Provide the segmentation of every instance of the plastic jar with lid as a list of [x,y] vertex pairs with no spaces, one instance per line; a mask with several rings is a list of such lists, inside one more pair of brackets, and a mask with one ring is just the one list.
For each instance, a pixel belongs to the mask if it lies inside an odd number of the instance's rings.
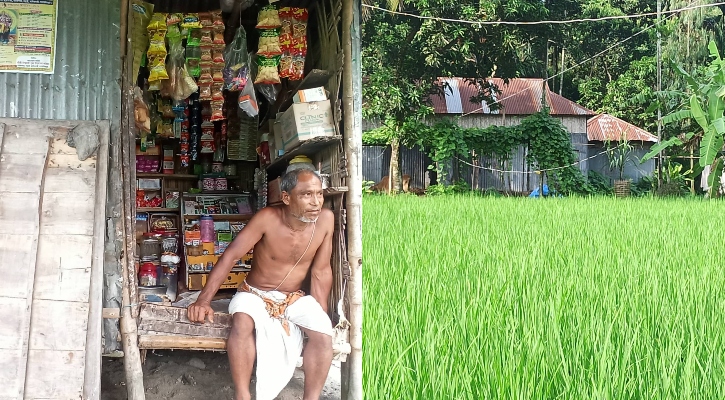
[[162,238],[162,247],[164,253],[171,253],[178,254],[178,235],[174,233],[165,233]]
[[139,273],[139,285],[145,287],[152,287],[157,285],[158,279],[157,266],[150,262],[142,263]]
[[207,243],[214,242],[215,233],[214,226],[214,221],[212,216],[208,215],[205,215],[201,217],[200,221],[201,241]]
[[140,246],[140,255],[142,258],[145,257],[154,256],[159,257],[162,253],[162,243],[157,235],[147,233],[145,234]]

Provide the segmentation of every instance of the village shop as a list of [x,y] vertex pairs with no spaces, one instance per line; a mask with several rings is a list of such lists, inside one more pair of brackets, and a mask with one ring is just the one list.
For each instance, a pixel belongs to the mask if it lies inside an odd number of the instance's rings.
[[[140,364],[151,349],[225,350],[231,320],[225,309],[231,297],[253,265],[253,251],[238,261],[211,305],[219,313],[213,324],[189,324],[185,310],[202,288],[220,255],[259,209],[280,203],[279,177],[289,168],[309,164],[322,175],[326,206],[336,214],[332,261],[334,280],[329,309],[336,330],[335,357],[343,362],[343,398],[362,398],[360,337],[361,177],[357,161],[360,151],[359,2],[330,0],[238,1],[123,1],[120,6],[120,88],[116,111],[84,118],[60,117],[56,111],[39,123],[33,114],[5,115],[24,119],[2,119],[6,127],[30,126],[42,136],[48,130],[57,134],[49,139],[50,154],[57,150],[66,158],[82,151],[66,145],[81,125],[77,119],[108,120],[96,123],[101,150],[73,169],[71,160],[62,166],[94,176],[95,206],[90,205],[94,229],[87,235],[93,250],[93,265],[89,265],[87,294],[75,300],[87,310],[88,322],[68,321],[84,339],[82,369],[55,373],[54,380],[68,383],[54,386],[52,397],[99,398],[100,378],[91,372],[102,353],[124,357],[130,399],[144,398]],[[30,374],[35,361],[26,358],[27,369],[18,368],[14,381],[23,394],[24,373]],[[25,339],[44,334],[27,315]],[[67,14],[86,6],[79,0],[63,11]],[[0,166],[0,191],[6,190]],[[92,61],[78,56],[78,65]],[[90,100],[92,95],[79,96],[78,101]],[[0,216],[10,211],[0,204]],[[14,132],[19,137],[25,132],[18,127]],[[25,298],[32,300],[32,285]],[[26,346],[20,354],[34,351]],[[73,284],[87,286],[82,279]]]

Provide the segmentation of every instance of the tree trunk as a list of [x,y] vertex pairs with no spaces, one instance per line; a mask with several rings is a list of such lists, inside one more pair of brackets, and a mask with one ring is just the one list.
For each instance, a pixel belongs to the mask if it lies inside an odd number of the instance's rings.
[[391,153],[389,173],[389,194],[394,195],[398,193],[402,190],[402,180],[401,176],[399,154],[400,140],[397,136],[391,140]]

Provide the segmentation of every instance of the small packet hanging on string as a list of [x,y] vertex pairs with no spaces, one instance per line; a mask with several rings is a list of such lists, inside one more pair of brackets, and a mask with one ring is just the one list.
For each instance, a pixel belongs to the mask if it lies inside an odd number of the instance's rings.
[[213,43],[217,45],[223,45],[225,44],[224,33],[224,28],[222,27],[215,26],[214,30],[213,31]]
[[258,22],[256,26],[257,29],[272,29],[276,28],[281,27],[281,23],[278,12],[276,6],[272,5],[267,5],[261,9],[258,15]]
[[223,83],[213,83],[212,86],[212,101],[222,101],[224,100],[223,89]]
[[212,51],[212,59],[214,63],[220,64],[224,64],[224,57],[223,48],[214,48]]
[[212,114],[210,120],[213,121],[220,121],[225,119],[224,112],[224,102],[222,101],[212,101],[211,104],[211,108]]
[[151,18],[150,22],[147,26],[147,30],[151,31],[152,30],[157,30],[161,29],[165,30],[167,27],[167,14],[163,13],[154,13]]
[[282,54],[282,50],[280,46],[280,42],[279,29],[266,29],[260,31],[260,36],[259,41],[258,50],[257,54],[267,56],[272,56]]
[[213,61],[213,56],[212,47],[210,46],[202,46],[201,49],[201,61]]
[[190,47],[197,47],[201,45],[202,35],[202,30],[200,29],[189,29],[189,31],[187,39],[187,48]]
[[199,84],[205,84],[209,83],[209,84],[213,82],[213,62],[204,62],[204,61],[200,63],[201,71],[199,79]]
[[225,81],[225,80],[223,72],[223,66],[215,64],[214,64],[212,68],[212,72],[213,82],[218,83],[222,83],[222,85]]
[[150,37],[150,41],[149,48],[147,52],[148,57],[152,57],[156,56],[158,57],[167,55],[166,42],[165,44],[166,29],[151,31],[149,31]]
[[292,65],[293,61],[292,42],[293,38],[291,33],[280,36],[280,46],[282,53],[280,60],[280,64],[279,73],[280,78],[289,78],[292,74],[293,70]]
[[210,28],[203,28],[201,31],[201,38],[200,42],[202,46],[205,44],[213,44],[213,37],[212,32],[214,31]]
[[258,55],[257,60],[258,69],[257,76],[254,82],[256,84],[277,84],[281,83],[278,71],[280,55],[267,57],[266,56]]
[[199,77],[201,72],[200,65],[201,51],[199,47],[186,47],[186,63],[188,72],[190,76],[195,77]]
[[301,38],[293,39],[292,46],[292,60],[291,71],[289,79],[295,81],[303,79],[304,75],[304,71],[305,61],[307,53],[307,47],[306,38]]
[[188,14],[185,14],[181,23],[181,27],[185,29],[201,29],[202,27],[201,23],[200,22],[198,14],[192,13]]
[[[148,68],[149,68],[149,82],[158,81],[169,78],[166,68],[165,61],[165,57],[150,57]],[[160,85],[159,88],[160,91]]]
[[293,22],[293,15],[291,7],[284,7],[279,9],[279,16],[281,24],[280,35],[292,35],[293,30],[292,26]]
[[224,28],[224,25],[223,18],[221,10],[211,11],[212,22],[215,27],[220,27]]
[[178,13],[172,13],[167,15],[166,25],[169,27],[181,23],[183,19],[183,15]]
[[308,11],[303,8],[296,8],[292,10],[293,14],[293,37],[297,38],[306,37],[308,18]]
[[200,82],[199,87],[199,100],[202,101],[211,101],[212,99],[212,90],[211,83],[207,84],[201,84]]
[[210,27],[213,25],[212,14],[208,12],[201,12],[203,13],[199,13],[199,19],[202,27],[207,28],[205,27]]

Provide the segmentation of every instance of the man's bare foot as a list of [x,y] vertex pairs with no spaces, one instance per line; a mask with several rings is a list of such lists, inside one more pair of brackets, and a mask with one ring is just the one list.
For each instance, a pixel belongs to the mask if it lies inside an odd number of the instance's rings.
[[239,392],[235,394],[235,400],[251,400],[252,398],[251,393],[249,392],[243,393],[239,393]]

